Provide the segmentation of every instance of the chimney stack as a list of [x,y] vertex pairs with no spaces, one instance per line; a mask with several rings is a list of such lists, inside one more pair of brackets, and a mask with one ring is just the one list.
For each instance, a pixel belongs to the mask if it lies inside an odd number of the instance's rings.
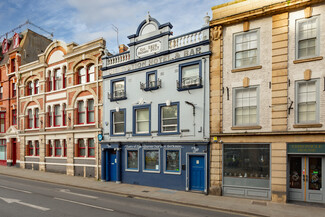
[[119,53],[122,53],[128,50],[128,47],[126,45],[122,44],[120,45],[119,46]]

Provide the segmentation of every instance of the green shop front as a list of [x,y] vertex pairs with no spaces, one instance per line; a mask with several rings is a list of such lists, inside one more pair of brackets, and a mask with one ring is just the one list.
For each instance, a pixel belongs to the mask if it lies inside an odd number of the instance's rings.
[[323,191],[324,181],[323,177],[322,177],[325,172],[325,143],[295,143],[291,144],[288,144],[287,150],[288,156],[288,200],[295,201],[299,201],[319,203],[325,203],[325,191]]

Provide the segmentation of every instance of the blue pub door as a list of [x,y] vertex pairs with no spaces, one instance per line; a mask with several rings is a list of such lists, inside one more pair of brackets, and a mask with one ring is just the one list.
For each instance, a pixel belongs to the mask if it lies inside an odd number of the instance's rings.
[[190,156],[189,179],[189,189],[191,190],[204,191],[205,181],[205,173],[204,156]]
[[112,150],[107,150],[106,153],[106,181],[116,181],[116,151]]

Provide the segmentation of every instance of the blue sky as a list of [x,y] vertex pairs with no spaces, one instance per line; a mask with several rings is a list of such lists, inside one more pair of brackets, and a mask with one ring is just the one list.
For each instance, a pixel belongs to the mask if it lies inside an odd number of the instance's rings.
[[[128,44],[127,36],[135,33],[138,26],[145,18],[149,10],[150,15],[155,18],[161,23],[171,22],[174,27],[173,30],[175,36],[201,28],[203,24],[203,18],[208,11],[210,17],[212,17],[211,7],[231,0],[0,0],[0,36],[23,23],[28,19],[35,24],[49,31],[54,33],[54,39],[62,40],[68,43],[73,41],[79,44],[101,37],[106,40],[108,50],[113,53],[117,52],[117,36],[113,28],[112,24],[119,28],[119,43]],[[25,25],[20,31],[26,30]],[[30,24],[28,27],[35,30]],[[37,32],[44,33],[37,30]]]

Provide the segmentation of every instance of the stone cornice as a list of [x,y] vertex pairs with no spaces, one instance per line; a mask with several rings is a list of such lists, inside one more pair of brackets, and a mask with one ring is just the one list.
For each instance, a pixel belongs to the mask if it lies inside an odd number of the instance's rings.
[[242,21],[254,18],[254,19],[265,16],[269,16],[286,12],[300,8],[323,2],[323,0],[294,0],[289,3],[289,4],[285,1],[262,7],[240,13],[235,14],[228,16],[227,16],[213,20],[210,21],[210,27],[213,27],[217,25],[230,25],[230,24],[242,22]]

